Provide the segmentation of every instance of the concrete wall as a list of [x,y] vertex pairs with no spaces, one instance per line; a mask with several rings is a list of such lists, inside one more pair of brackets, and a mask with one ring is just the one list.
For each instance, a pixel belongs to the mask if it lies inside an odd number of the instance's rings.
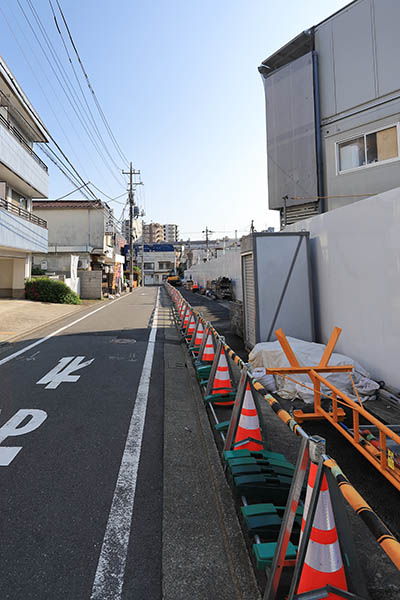
[[19,177],[26,181],[30,186],[40,193],[36,196],[33,193],[33,197],[48,197],[48,174],[20,143],[8,130],[4,125],[0,124],[0,151],[1,163],[11,170]]
[[[57,254],[50,253],[46,254],[38,255],[33,256],[33,265],[40,267],[42,261],[46,261],[47,265],[47,269],[44,269],[50,272],[55,272],[58,274],[65,274],[66,276],[70,276],[71,270],[71,253],[61,253]],[[87,259],[90,263],[90,254],[85,253],[79,255],[79,259]]]
[[0,256],[1,254],[1,248],[10,248],[24,251],[47,253],[48,247],[48,230],[20,217],[17,215],[0,208]]
[[48,243],[49,247],[83,247],[94,248],[103,250],[105,247],[105,213],[103,209],[80,209],[76,208],[70,209],[46,209],[35,206],[34,212],[38,216],[46,220],[48,224],[49,238]]
[[80,292],[81,298],[86,299],[101,299],[102,293],[102,271],[79,271],[78,274],[80,281]]
[[317,334],[319,341],[326,343],[335,324],[343,329],[336,348],[357,360],[378,380],[400,387],[399,353],[400,339],[400,188],[381,194],[295,224],[287,227],[286,231],[309,230],[313,280],[315,309],[317,321]]
[[185,278],[189,278],[191,274],[193,280],[197,280],[201,286],[205,287],[208,280],[213,280],[223,276],[232,279],[233,291],[236,299],[243,300],[241,269],[240,254],[240,248],[226,249],[226,254],[210,260],[210,261],[193,266],[184,272]]

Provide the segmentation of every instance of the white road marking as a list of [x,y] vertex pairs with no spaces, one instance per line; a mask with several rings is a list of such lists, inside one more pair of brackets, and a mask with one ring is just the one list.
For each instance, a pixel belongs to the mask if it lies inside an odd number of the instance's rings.
[[38,340],[16,352],[0,360],[0,366],[10,361],[40,344],[45,342],[63,331],[71,327],[85,319],[102,310],[123,299],[124,298],[129,297],[129,295],[115,299],[111,302],[100,307],[78,319],[69,324],[58,329],[45,337]]
[[36,383],[39,384],[48,384],[45,389],[56,389],[61,383],[68,382],[70,383],[79,381],[80,375],[70,375],[75,371],[79,370],[90,365],[94,360],[94,358],[84,362],[80,362],[86,357],[82,356],[72,357],[65,357],[61,358],[57,365]]
[[[45,411],[37,409],[20,409],[2,426],[0,428],[0,444],[9,437],[19,436],[33,431],[41,425],[47,417],[47,413]],[[20,451],[23,447],[6,447],[0,446],[0,466],[8,466]],[[30,420],[22,426],[20,426],[29,416]]]
[[91,600],[117,600],[121,599],[134,505],[136,485],[147,406],[151,373],[157,330],[157,319],[159,300],[159,289],[157,294],[153,321],[137,393],[123,455],[104,537],[92,590]]

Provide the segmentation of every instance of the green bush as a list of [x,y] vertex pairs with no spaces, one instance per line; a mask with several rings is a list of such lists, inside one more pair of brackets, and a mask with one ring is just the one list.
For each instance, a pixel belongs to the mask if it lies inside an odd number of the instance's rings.
[[32,266],[32,275],[35,276],[45,275],[45,271],[40,268],[39,266]]
[[74,292],[62,281],[50,279],[46,277],[39,277],[25,281],[25,297],[30,300],[37,301],[54,303],[75,304],[81,304],[82,302],[78,295]]

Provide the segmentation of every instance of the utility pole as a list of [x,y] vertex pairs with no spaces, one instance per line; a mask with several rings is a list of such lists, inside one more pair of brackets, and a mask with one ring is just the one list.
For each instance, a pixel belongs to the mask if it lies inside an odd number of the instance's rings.
[[201,232],[206,234],[206,255],[208,261],[209,255],[209,235],[213,233],[215,233],[207,228],[209,227],[207,226],[206,225],[206,229]]
[[142,185],[141,181],[138,183],[134,182],[134,175],[140,175],[140,170],[134,170],[131,161],[129,171],[122,171],[122,175],[123,174],[129,175],[130,179],[129,184],[129,191],[128,195],[129,201],[129,235],[130,257],[130,269],[129,284],[131,293],[133,289],[133,229],[134,207],[134,201],[135,185]]
[[142,218],[142,258],[141,262],[142,282],[142,287],[146,286],[145,285],[144,265],[144,221]]

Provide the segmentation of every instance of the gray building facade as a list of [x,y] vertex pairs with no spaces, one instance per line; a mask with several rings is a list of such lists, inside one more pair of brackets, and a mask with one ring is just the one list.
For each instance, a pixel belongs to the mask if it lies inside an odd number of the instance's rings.
[[264,84],[266,99],[269,208],[280,210],[282,224],[294,222],[400,186],[400,66],[397,58],[400,48],[400,40],[397,29],[400,18],[400,2],[393,0],[356,0],[321,23],[302,33],[264,61],[259,68]]

